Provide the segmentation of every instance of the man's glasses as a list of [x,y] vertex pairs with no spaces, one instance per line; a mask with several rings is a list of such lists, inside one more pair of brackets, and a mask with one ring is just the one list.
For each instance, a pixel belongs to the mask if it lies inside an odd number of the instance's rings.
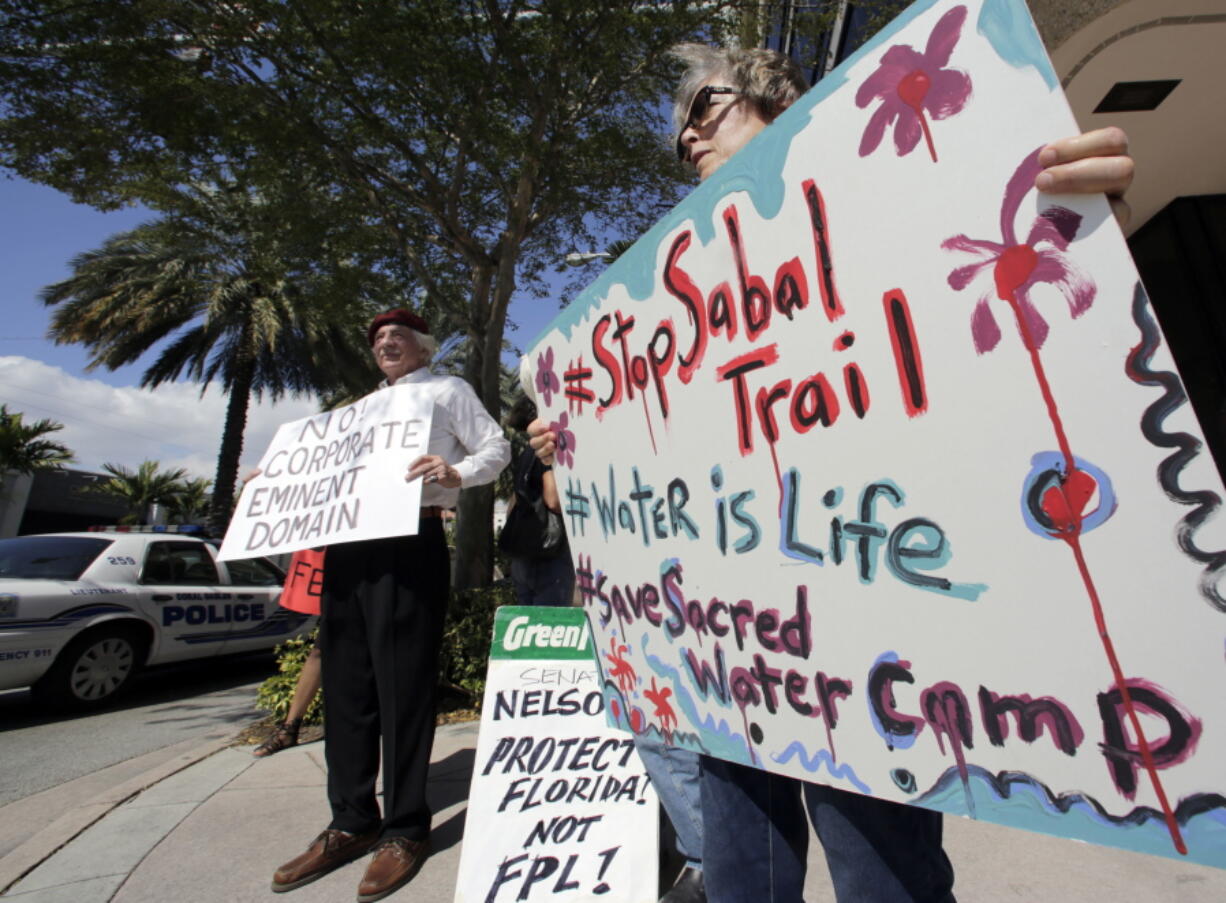
[[679,132],[676,143],[676,148],[679,160],[684,161],[688,152],[682,142],[682,134],[689,128],[698,129],[705,121],[711,106],[711,99],[713,95],[737,95],[741,93],[738,89],[730,87],[707,85],[700,89],[695,95],[689,108],[688,115]]

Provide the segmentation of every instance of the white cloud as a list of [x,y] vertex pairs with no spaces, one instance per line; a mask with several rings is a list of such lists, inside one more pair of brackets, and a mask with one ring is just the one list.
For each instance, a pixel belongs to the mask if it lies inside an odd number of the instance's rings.
[[[0,356],[0,398],[11,410],[25,413],[27,421],[46,417],[64,424],[64,429],[52,437],[75,452],[74,468],[96,471],[106,462],[134,468],[146,459],[158,460],[163,467],[185,467],[191,476],[214,477],[228,397],[215,385],[201,395],[199,385],[191,383],[164,384],[156,389],[111,386],[99,380],[74,377],[57,367],[21,356]],[[315,398],[284,398],[278,403],[252,401],[248,414],[240,472],[255,465],[280,425],[315,413],[320,409]]]

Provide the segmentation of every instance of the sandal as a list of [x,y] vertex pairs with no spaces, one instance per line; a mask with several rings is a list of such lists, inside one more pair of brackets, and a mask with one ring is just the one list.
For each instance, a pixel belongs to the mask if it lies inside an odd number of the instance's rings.
[[253,751],[253,757],[265,757],[294,746],[298,744],[298,736],[301,725],[301,719],[297,719],[277,725],[274,729],[270,737]]

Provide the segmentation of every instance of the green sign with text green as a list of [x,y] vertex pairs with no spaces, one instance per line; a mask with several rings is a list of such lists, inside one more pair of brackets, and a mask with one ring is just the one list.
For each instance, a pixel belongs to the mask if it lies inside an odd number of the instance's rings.
[[515,659],[592,660],[594,655],[590,632],[585,614],[581,609],[568,607],[503,606],[496,613],[491,659]]

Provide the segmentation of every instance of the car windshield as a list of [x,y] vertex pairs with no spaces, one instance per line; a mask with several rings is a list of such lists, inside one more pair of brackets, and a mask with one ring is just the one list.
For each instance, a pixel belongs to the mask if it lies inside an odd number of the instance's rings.
[[0,579],[31,579],[76,580],[113,540],[104,538],[60,536],[25,536],[0,541]]

